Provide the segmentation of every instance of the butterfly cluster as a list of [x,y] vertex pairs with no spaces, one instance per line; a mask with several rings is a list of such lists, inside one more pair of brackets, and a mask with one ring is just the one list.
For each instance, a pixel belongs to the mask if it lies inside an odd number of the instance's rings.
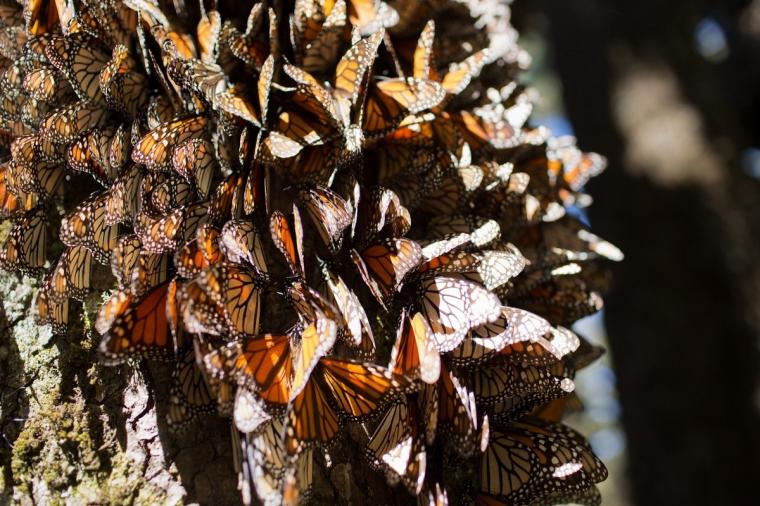
[[607,473],[582,436],[560,422],[565,411],[578,407],[572,378],[602,352],[568,328],[577,320],[600,310],[606,281],[604,262],[622,258],[617,248],[596,236],[571,212],[591,203],[582,187],[605,168],[605,159],[528,123],[536,94],[515,80],[526,59],[514,41],[481,29],[465,3],[456,1],[298,0],[294,2],[113,0],[0,1],[2,73],[0,91],[0,215],[12,225],[0,252],[0,267],[42,277],[35,304],[38,320],[63,335],[80,301],[92,291],[92,272],[98,264],[111,268],[113,287],[95,322],[101,360],[109,365],[148,359],[175,364],[167,423],[174,433],[193,429],[195,419],[214,412],[230,418],[243,502],[283,505],[307,501],[319,475],[342,458],[370,469],[396,488],[398,501],[425,504],[508,504],[599,503],[596,485]]

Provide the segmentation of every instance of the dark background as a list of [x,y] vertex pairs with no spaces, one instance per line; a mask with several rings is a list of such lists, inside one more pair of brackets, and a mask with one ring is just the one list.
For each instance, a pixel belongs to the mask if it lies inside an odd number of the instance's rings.
[[614,267],[615,285],[606,298],[605,322],[622,411],[620,418],[626,441],[626,459],[618,472],[625,476],[627,501],[637,505],[760,505],[760,425],[757,414],[758,334],[760,327],[760,272],[758,234],[760,230],[760,158],[754,148],[760,145],[760,1],[648,0],[519,0],[513,4],[513,22],[523,35],[537,33],[544,40],[560,103],[584,150],[601,152],[609,158],[609,169],[586,188],[595,199],[589,213],[594,232],[620,246],[627,259]]

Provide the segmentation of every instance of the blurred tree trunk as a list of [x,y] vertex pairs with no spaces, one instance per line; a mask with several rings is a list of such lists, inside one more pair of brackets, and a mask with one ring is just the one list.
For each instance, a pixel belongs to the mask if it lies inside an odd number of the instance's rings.
[[[548,16],[550,40],[568,114],[583,149],[604,153],[611,160],[607,173],[588,186],[595,200],[590,213],[595,232],[623,248],[627,259],[615,269],[615,287],[606,299],[606,318],[623,410],[622,421],[628,439],[628,474],[632,498],[637,505],[721,505],[760,504],[760,489],[757,485],[758,419],[754,402],[758,371],[758,238],[760,219],[755,207],[760,198],[758,182],[742,174],[737,156],[751,139],[757,141],[758,62],[756,47],[732,31],[738,13],[699,1],[538,0],[515,3],[517,15],[536,8]],[[683,106],[698,113],[691,123],[705,144],[694,148],[713,156],[712,174],[693,173],[706,157],[695,155],[693,165],[673,156],[672,166],[663,166],[685,177],[670,180],[663,174],[640,175],[662,167],[635,167],[637,144],[624,117],[618,93],[642,66],[662,69],[673,78]],[[694,30],[701,17],[714,11],[726,16],[731,54],[722,64],[709,64],[693,50]],[[666,161],[682,129],[669,130],[667,113],[661,131],[654,131]]]

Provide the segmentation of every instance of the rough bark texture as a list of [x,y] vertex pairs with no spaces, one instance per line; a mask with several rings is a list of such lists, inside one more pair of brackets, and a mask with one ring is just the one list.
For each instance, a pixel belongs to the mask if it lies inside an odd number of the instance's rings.
[[30,308],[36,281],[2,273],[0,280],[3,308],[0,343],[0,420],[3,440],[0,455],[2,487],[0,504],[175,504],[190,502],[210,504],[236,504],[239,500],[232,463],[228,421],[212,417],[203,421],[204,427],[176,437],[168,433],[164,422],[166,393],[171,368],[156,364],[129,364],[114,368],[97,365],[94,348],[96,341],[89,327],[100,295],[84,305],[86,316],[66,338],[53,339],[49,328],[36,326]]

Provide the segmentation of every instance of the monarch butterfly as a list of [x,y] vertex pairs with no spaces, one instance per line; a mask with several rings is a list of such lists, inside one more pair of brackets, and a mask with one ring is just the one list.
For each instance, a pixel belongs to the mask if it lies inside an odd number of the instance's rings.
[[[334,81],[334,91],[326,89],[312,76],[299,68],[287,64],[282,68],[298,85],[295,99],[307,110],[321,120],[329,121],[337,128],[343,131],[345,137],[349,140],[350,135],[348,131],[352,122],[361,126],[362,102],[359,98],[366,73],[372,65],[378,48],[382,39],[383,31],[379,30],[366,39],[361,39],[348,50],[336,66]],[[349,141],[348,148],[353,151],[352,145]]]
[[575,146],[575,138],[568,136],[549,140],[549,149],[547,154],[549,159],[548,167],[551,175],[555,178],[561,178],[572,191],[580,191],[591,178],[597,176],[605,170],[607,163],[605,158],[595,153],[583,153]]
[[105,186],[116,177],[115,171],[111,169],[109,156],[111,143],[115,130],[113,127],[99,128],[81,136],[68,146],[67,153],[67,165],[74,170],[91,174],[94,179]]
[[498,223],[494,220],[482,218],[470,215],[455,214],[444,216],[434,216],[428,223],[427,232],[427,236],[439,239],[454,236],[460,234],[468,234],[472,243],[476,246],[483,247],[498,239],[501,233],[501,229]]
[[302,244],[303,240],[303,231],[299,212],[296,206],[293,206],[293,229],[286,217],[279,211],[274,211],[270,218],[270,231],[275,245],[285,258],[292,275],[300,278],[304,278],[304,265]]
[[485,287],[491,291],[503,285],[513,278],[520,274],[527,263],[527,259],[525,259],[515,247],[510,251],[504,251],[490,250],[485,252],[479,256],[480,260],[477,271],[481,278]]
[[44,283],[49,286],[48,295],[53,301],[59,301],[65,298],[75,298],[81,300],[85,297],[90,287],[91,264],[92,258],[90,251],[81,246],[66,248],[59,258],[54,268],[46,278]]
[[242,210],[243,182],[244,176],[232,174],[219,185],[209,201],[208,206],[208,219],[212,223],[220,224],[232,219],[238,218]]
[[487,421],[478,417],[475,394],[466,386],[450,371],[442,367],[440,379],[436,385],[428,385],[424,388],[429,390],[436,389],[435,407],[432,411],[437,415],[436,431],[447,447],[462,457],[469,458],[478,448],[486,446],[484,440],[488,437],[489,426]]
[[291,340],[289,335],[264,334],[260,336],[245,339],[241,342],[235,342],[228,344],[226,348],[213,352],[205,358],[209,370],[222,374],[229,372],[242,388],[249,388],[257,392],[258,396],[269,404],[282,407],[286,405],[290,396],[290,389],[293,367]]
[[393,485],[401,480],[410,492],[415,495],[419,494],[425,481],[427,462],[424,441],[418,432],[419,428],[416,412],[416,406],[406,400],[392,403],[370,437],[366,451],[373,465],[384,470],[389,483]]
[[603,302],[599,293],[589,288],[583,279],[576,275],[553,277],[524,292],[520,291],[509,297],[510,304],[543,315],[552,323],[558,325],[569,326],[579,319],[597,312],[603,308]]
[[285,445],[289,454],[294,454],[313,444],[326,444],[338,434],[341,419],[362,420],[376,413],[395,398],[407,391],[411,385],[404,377],[388,373],[385,369],[368,364],[353,361],[328,358],[321,358],[312,372],[302,391],[293,401],[288,409],[285,436]]
[[171,257],[168,253],[158,254],[142,251],[138,257],[134,268],[131,275],[130,290],[136,296],[140,296],[155,287],[167,281],[171,273]]
[[211,393],[202,371],[196,363],[194,348],[190,347],[182,353],[173,371],[167,418],[169,429],[176,433],[180,433],[192,421],[201,415],[214,412],[216,402]]
[[521,140],[520,130],[526,122],[532,111],[532,104],[526,100],[521,100],[504,111],[486,109],[488,108],[477,109],[473,112],[465,111],[460,111],[450,116],[457,125],[465,140],[473,150],[477,151],[487,144],[496,149],[508,149],[517,146]]
[[119,43],[113,48],[111,58],[103,67],[99,75],[99,86],[109,106],[126,114],[130,117],[135,117],[140,110],[144,107],[148,99],[147,89],[148,83],[146,77],[137,70],[136,62],[131,56],[127,47]]
[[576,432],[560,424],[547,424],[531,420],[513,424],[492,432],[489,444],[481,460],[480,487],[483,492],[503,497],[508,503],[530,503],[540,500],[548,500],[563,502],[577,494],[584,493],[596,483],[606,479],[607,471],[603,463],[592,453],[584,439]]
[[34,208],[38,202],[38,196],[34,193],[23,192],[18,189],[12,187],[11,182],[12,176],[8,173],[9,169],[8,165],[4,165],[0,164],[0,216],[7,218],[16,217]]
[[194,116],[188,118],[172,121],[168,123],[163,123],[141,138],[132,151],[132,160],[136,163],[144,165],[148,170],[155,171],[167,169],[171,161],[171,155],[174,147],[179,145],[188,140],[198,137],[204,133],[207,121],[203,116]]
[[432,81],[422,80],[411,78],[396,78],[376,82],[368,93],[362,128],[367,138],[374,138],[384,136],[399,126],[404,119],[410,114],[414,115],[433,108],[443,100],[445,93],[440,85]]
[[109,263],[111,251],[116,247],[118,230],[118,225],[109,225],[106,219],[108,198],[108,194],[102,193],[86,201],[62,220],[60,231],[60,240],[68,246],[83,246],[92,252],[96,261],[105,265]]
[[186,331],[192,334],[199,334],[222,335],[227,333],[227,326],[224,311],[206,292],[195,280],[181,285],[177,290],[178,312]]
[[355,197],[353,201],[359,201],[358,210],[355,214],[353,226],[354,243],[358,245],[370,244],[376,241],[378,236],[386,235],[393,237],[400,237],[406,234],[411,226],[411,217],[408,210],[402,205],[398,195],[390,189],[379,187],[360,198]]
[[383,301],[392,295],[401,284],[408,273],[418,265],[422,257],[420,246],[416,242],[403,238],[388,239],[378,244],[370,246],[359,253],[352,251],[352,257],[365,283],[379,301]]
[[98,351],[105,364],[118,364],[131,357],[138,356],[154,359],[165,359],[174,356],[175,343],[172,337],[166,310],[168,282],[154,288],[143,296],[137,297],[128,290],[118,291],[102,306],[94,327],[103,336]]
[[183,278],[191,279],[200,274],[202,270],[210,265],[209,261],[203,251],[197,239],[193,239],[176,252],[174,256],[174,261],[177,271],[177,275]]
[[240,263],[245,262],[256,270],[261,276],[266,275],[268,271],[262,246],[260,233],[257,229],[252,221],[238,220],[231,220],[225,224],[221,232],[220,243],[227,260],[234,263]]
[[254,271],[229,263],[223,263],[212,266],[201,272],[198,281],[201,286],[208,294],[211,299],[224,309],[225,317],[230,327],[230,332],[235,335],[250,336],[258,334],[261,308],[260,299],[263,282]]
[[198,41],[200,57],[204,63],[214,63],[218,50],[222,25],[221,17],[218,11],[214,10],[206,11],[202,8],[201,18],[197,25],[196,33]]
[[[162,215],[168,214],[176,208],[188,205],[195,199],[196,195],[191,184],[175,175],[165,175],[162,173],[154,173],[149,175],[143,182],[143,192],[148,194],[149,198],[148,202],[143,204],[143,206],[149,206],[156,212]],[[148,188],[154,184],[153,188]]]
[[356,27],[363,34],[370,33],[380,28],[388,28],[394,26],[399,20],[399,16],[395,9],[383,1],[376,2],[375,0],[348,0],[349,11],[349,19],[352,25]]
[[417,286],[417,299],[415,308],[425,319],[431,331],[429,335],[439,352],[443,353],[454,349],[460,344],[470,329],[497,319],[501,313],[501,305],[498,297],[477,283],[452,275],[441,275],[423,279]]
[[195,58],[190,59],[172,58],[167,67],[167,73],[174,84],[192,94],[200,101],[199,105],[203,108],[217,106],[217,95],[224,92],[229,86],[227,76],[218,65],[205,63]]
[[290,459],[283,443],[282,435],[284,431],[283,421],[278,418],[273,418],[265,424],[261,430],[250,434],[245,434],[242,442],[241,469],[241,483],[243,488],[244,502],[247,494],[255,493],[263,504],[280,504],[293,506],[303,501],[308,501],[313,481],[313,449],[307,449],[300,453],[295,460]]
[[257,83],[257,98],[258,106],[254,107],[241,93],[237,88],[230,88],[216,97],[217,101],[220,108],[228,113],[241,118],[261,128],[265,127],[267,124],[269,97],[271,90],[271,85],[274,73],[274,59],[271,54],[264,62],[261,68]]
[[66,4],[65,0],[31,0],[24,4],[23,13],[27,31],[31,35],[36,36],[52,32],[65,26],[70,18],[72,14]]
[[544,319],[527,311],[505,306],[501,310],[501,315],[496,320],[473,328],[459,346],[448,354],[448,358],[456,365],[472,367],[494,358],[494,354],[515,343],[537,343],[545,341],[544,336],[552,331],[551,325]]
[[[470,235],[462,233],[445,237],[439,240],[427,243],[422,250],[422,255],[425,260],[424,269],[430,271],[441,267],[450,266],[452,269],[458,267],[458,263],[452,262],[457,259],[456,253],[466,246],[470,241]],[[476,268],[480,261],[472,256],[465,255],[460,259],[469,261],[458,272],[470,272]]]
[[111,256],[111,270],[118,283],[119,289],[124,289],[129,286],[132,278],[132,273],[137,263],[141,250],[142,245],[138,237],[134,234],[122,235],[118,240]]
[[45,48],[45,54],[52,65],[56,67],[58,71],[65,75],[78,97],[82,100],[96,103],[103,99],[99,81],[100,72],[109,60],[108,54],[101,49],[102,45],[98,39],[84,32],[78,32],[63,36],[53,37],[50,42]]
[[299,192],[299,201],[305,207],[324,243],[334,252],[340,249],[343,234],[348,226],[352,223],[353,212],[349,204],[340,196],[326,187],[312,187]]
[[364,309],[356,295],[339,276],[325,269],[324,274],[329,289],[336,307],[343,317],[341,328],[346,330],[350,345],[359,351],[362,357],[366,359],[373,357],[375,350],[375,343],[371,325]]
[[[566,396],[574,389],[573,381],[566,377],[564,365],[554,359],[555,366],[536,365],[528,363],[520,364],[495,364],[472,371],[467,375],[467,382],[479,406],[488,412],[495,421],[516,419],[528,413],[538,406]],[[543,359],[550,355],[542,351],[539,345],[529,343],[513,345],[513,348],[521,348],[526,351],[519,356]]]
[[429,336],[430,330],[421,315],[417,313],[410,318],[402,309],[401,319],[394,344],[391,353],[389,368],[398,374],[413,378],[419,377],[422,381],[428,384],[434,384],[439,380],[441,369],[441,357],[432,340]]
[[55,335],[61,335],[65,334],[68,326],[69,314],[69,301],[68,297],[58,300],[55,299],[50,296],[50,287],[47,283],[43,283],[37,293],[35,304],[36,313],[35,318],[36,322],[41,325],[51,325],[52,331]]
[[187,181],[193,184],[199,196],[203,199],[208,198],[212,181],[216,171],[216,162],[213,151],[213,146],[209,141],[202,139],[193,139],[178,146],[174,151],[172,158],[172,165],[175,171],[185,178]]
[[12,228],[0,252],[0,267],[7,270],[18,270],[34,275],[44,266],[46,255],[46,213],[42,207],[37,207],[25,214]]
[[55,100],[64,101],[67,97],[67,92],[70,92],[68,84],[59,78],[54,69],[43,67],[30,72],[23,78],[23,87],[29,94],[34,99],[45,102],[51,102]]
[[40,132],[42,139],[58,144],[66,144],[71,142],[84,131],[104,126],[108,117],[107,109],[95,103],[82,101],[61,108],[43,120],[40,126]]
[[241,34],[238,30],[231,26],[224,29],[228,31],[225,39],[229,41],[229,46],[232,53],[243,62],[258,69],[262,66],[268,55],[275,53],[277,43],[274,37],[276,33],[276,17],[273,11],[269,11],[269,31],[263,29],[264,18],[264,4],[255,4],[248,17],[245,32]]
[[206,202],[196,202],[188,206],[177,208],[166,216],[156,216],[143,210],[137,215],[134,224],[135,231],[143,244],[145,251],[153,253],[161,253],[175,248],[179,244],[183,244],[195,233],[198,226],[206,222],[208,210]]
[[348,34],[346,1],[340,0],[335,3],[314,37],[304,41],[296,55],[296,62],[307,72],[318,75],[326,73],[337,62],[340,50]]
[[107,206],[106,222],[109,224],[122,223],[137,217],[139,203],[138,192],[141,188],[144,172],[137,164],[129,164],[114,181],[110,189],[107,191],[109,196]]

